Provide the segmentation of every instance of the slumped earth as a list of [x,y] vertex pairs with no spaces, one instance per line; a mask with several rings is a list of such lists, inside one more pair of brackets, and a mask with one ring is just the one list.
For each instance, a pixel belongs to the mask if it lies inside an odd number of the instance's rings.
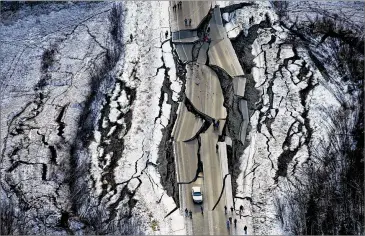
[[[364,234],[363,82],[364,70],[364,2],[219,2],[182,2],[181,8],[173,9],[175,2],[78,2],[60,3],[52,2],[32,3],[6,2],[1,4],[0,42],[1,124],[1,235],[24,234],[233,234],[242,235],[246,225],[250,234]],[[203,190],[203,215],[200,206],[192,203],[191,186],[201,186]],[[237,227],[226,228],[228,216],[238,220]],[[192,210],[193,220],[185,217],[185,208]],[[192,18],[192,26],[185,25],[184,18]],[[221,122],[218,130],[213,127],[217,119]],[[224,215],[224,206],[228,207],[228,215]]]

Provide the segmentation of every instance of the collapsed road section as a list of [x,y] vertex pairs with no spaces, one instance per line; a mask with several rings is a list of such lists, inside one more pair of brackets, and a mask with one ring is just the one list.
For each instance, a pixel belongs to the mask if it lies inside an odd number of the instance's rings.
[[[181,7],[177,9],[173,6],[178,3],[170,2],[170,23],[172,31],[172,42],[174,47],[177,66],[184,69],[183,81],[185,81],[185,89],[177,111],[177,118],[172,133],[179,192],[180,210],[187,209],[192,211],[192,221],[187,221],[187,232],[195,234],[232,234],[241,232],[227,229],[226,222],[229,216],[225,215],[224,206],[238,210],[238,206],[234,206],[232,191],[232,168],[229,168],[229,162],[232,162],[232,156],[227,156],[227,145],[230,150],[237,148],[241,150],[234,154],[238,159],[243,147],[248,120],[247,103],[243,99],[246,80],[245,81],[244,73],[223,25],[219,6],[209,2],[183,2]],[[203,208],[193,202],[191,190],[194,186],[201,187],[203,194]],[[246,218],[241,220],[240,225],[250,225]],[[236,218],[236,211],[232,211],[230,217]]]

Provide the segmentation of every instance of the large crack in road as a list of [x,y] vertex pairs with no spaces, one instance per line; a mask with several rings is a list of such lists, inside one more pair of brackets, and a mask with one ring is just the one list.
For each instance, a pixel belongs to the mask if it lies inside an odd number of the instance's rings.
[[[245,100],[242,96],[235,95],[233,79],[227,72],[228,68],[210,64],[217,63],[217,50],[221,50],[230,43],[226,41],[216,46],[223,36],[223,25],[221,24],[219,8],[211,8],[208,14],[209,21],[211,29],[208,25],[208,21],[200,24],[197,30],[201,42],[195,42],[192,47],[188,46],[181,49],[181,44],[176,52],[184,57],[192,51],[192,61],[187,61],[188,67],[184,64],[177,65],[177,71],[184,71],[183,86],[189,86],[186,93],[184,92],[178,122],[174,135],[176,148],[176,157],[180,180],[181,190],[184,198],[180,199],[184,207],[193,207],[186,191],[190,191],[189,186],[201,186],[208,194],[204,203],[205,207],[209,206],[207,214],[214,214],[214,220],[218,222],[219,228],[217,232],[226,233],[225,222],[222,212],[217,207],[222,208],[227,204],[235,204],[231,191],[235,192],[237,178],[239,174],[240,157],[243,153],[244,147],[243,143],[245,138],[241,133],[244,123],[249,121],[244,119],[242,104]],[[222,187],[219,192],[214,189],[210,189],[212,183],[218,183]],[[231,138],[233,148],[225,146],[226,136]],[[211,30],[213,39],[207,43],[205,37]],[[211,126],[218,120],[223,124],[219,128]],[[184,121],[196,127],[184,127]],[[205,104],[209,99],[203,100],[211,96],[212,104]],[[213,109],[223,109],[225,112],[218,112]],[[193,167],[188,160],[192,157]],[[229,152],[227,157],[226,149],[234,150]],[[191,78],[186,78],[186,72],[191,76]],[[235,64],[234,69],[238,69],[237,73],[241,73]],[[212,53],[210,51],[212,47],[215,47]],[[186,128],[191,129],[187,132]],[[243,8],[244,4],[239,6]],[[209,45],[203,50],[201,49]],[[208,78],[200,78],[205,76]]]
[[233,87],[233,78],[227,73],[218,66],[210,65],[210,66],[216,73],[220,82],[221,88],[223,92],[224,97],[224,101],[223,105],[227,110],[227,115],[225,127],[225,136],[229,136],[232,140],[232,152],[227,156],[228,162],[229,173],[231,173],[231,180],[233,195],[236,195],[237,183],[237,179],[240,173],[241,157],[243,153],[244,149],[244,144],[241,139],[241,126],[244,120],[239,105],[240,101],[245,99],[241,97],[236,95],[235,95]]

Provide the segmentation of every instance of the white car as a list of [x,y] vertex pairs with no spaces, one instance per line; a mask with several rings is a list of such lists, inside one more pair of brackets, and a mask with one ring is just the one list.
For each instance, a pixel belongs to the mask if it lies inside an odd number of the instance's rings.
[[203,201],[203,196],[201,191],[201,187],[192,187],[192,197],[194,202],[197,203],[202,203]]

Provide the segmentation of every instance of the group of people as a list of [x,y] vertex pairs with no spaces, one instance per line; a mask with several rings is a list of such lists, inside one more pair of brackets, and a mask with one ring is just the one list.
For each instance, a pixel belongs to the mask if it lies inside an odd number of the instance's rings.
[[[189,211],[186,207],[185,212],[185,217],[190,217],[192,220],[192,211],[191,210]],[[203,206],[200,206],[202,216],[204,214],[203,210]]]
[[[230,216],[226,222],[227,228],[230,229],[230,227],[232,224],[232,217]],[[237,226],[237,221],[236,217],[233,221],[235,229]],[[240,220],[241,218],[241,210],[243,213],[243,207],[241,204],[240,209]],[[231,214],[233,215],[234,209],[232,205],[230,209],[231,210]],[[247,234],[247,227],[245,224],[244,229],[245,234]],[[227,206],[224,206],[225,213],[227,216]]]
[[[229,217],[226,223],[227,223],[227,228],[230,228],[230,226],[232,223],[232,217]],[[237,223],[237,219],[234,219],[234,226],[236,229]]]
[[[234,224],[235,229],[237,226],[237,220],[235,217],[234,221],[230,215],[226,223],[228,229],[230,229],[231,225]],[[185,217],[190,217],[191,220],[192,218],[192,211],[185,208]],[[234,209],[232,205],[230,209],[231,211],[232,216],[234,212]],[[200,206],[202,216],[204,214],[203,210],[203,206]],[[244,229],[245,234],[247,234],[247,227],[245,224]],[[243,213],[243,207],[241,204],[240,209],[240,217],[241,215],[241,210]],[[227,216],[227,206],[224,206],[225,213]]]
[[[230,209],[231,210],[231,214],[233,214],[234,209],[232,205]],[[227,206],[224,206],[225,212],[226,215],[227,213]]]
[[[179,3],[173,5],[173,7],[172,7],[174,12],[176,12],[176,9],[182,9],[182,1],[177,2]],[[191,26],[192,19],[190,17],[189,19],[185,18],[184,20],[185,26]]]
[[176,9],[181,9],[182,7],[182,1],[177,2],[179,3],[173,5],[173,10],[176,11]]
[[186,207],[185,212],[185,217],[190,217],[192,220],[192,211],[191,210],[189,211]]
[[192,19],[191,18],[189,19],[184,18],[186,19],[184,19],[185,25],[186,26],[191,26],[191,23]]

